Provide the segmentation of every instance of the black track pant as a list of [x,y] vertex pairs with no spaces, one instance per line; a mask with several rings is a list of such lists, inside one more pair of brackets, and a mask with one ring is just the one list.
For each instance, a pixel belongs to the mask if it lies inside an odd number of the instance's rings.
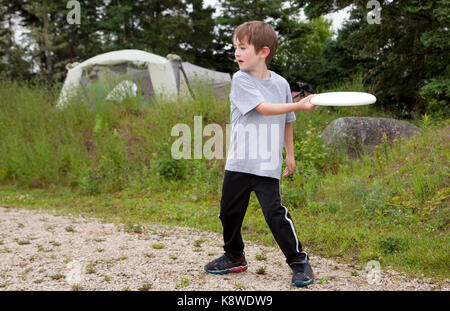
[[220,207],[220,212],[219,217],[222,223],[223,228],[224,248],[225,252],[229,253],[235,257],[239,257],[245,248],[241,234],[241,228],[248,205],[251,191],[254,191],[261,206],[266,221],[276,241],[284,254],[286,258],[286,262],[290,264],[298,258],[302,250],[302,246],[297,237],[292,219],[286,208],[282,205],[279,184],[279,180],[275,178],[259,176],[251,174],[225,170]]

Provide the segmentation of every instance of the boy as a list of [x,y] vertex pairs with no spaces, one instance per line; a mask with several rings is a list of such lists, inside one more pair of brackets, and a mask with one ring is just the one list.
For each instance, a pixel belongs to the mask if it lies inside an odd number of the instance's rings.
[[[294,112],[298,110],[311,111],[316,107],[309,102],[313,95],[309,96],[297,103],[293,103],[289,85],[285,79],[267,68],[277,49],[277,36],[272,27],[261,21],[250,21],[237,27],[233,36],[233,42],[235,49],[235,57],[241,70],[234,74],[230,94],[232,127],[223,183],[219,217],[222,222],[225,254],[207,264],[204,268],[207,273],[219,274],[247,271],[247,263],[245,259],[244,246],[240,230],[248,204],[251,191],[254,191],[262,208],[264,216],[275,239],[285,256],[286,261],[293,270],[292,286],[305,286],[311,284],[314,280],[308,257],[298,240],[292,220],[286,208],[281,202],[279,183],[281,169],[283,142],[286,148],[286,167],[283,177],[293,173],[295,168],[292,122],[296,120]],[[249,137],[246,141],[247,132]]]

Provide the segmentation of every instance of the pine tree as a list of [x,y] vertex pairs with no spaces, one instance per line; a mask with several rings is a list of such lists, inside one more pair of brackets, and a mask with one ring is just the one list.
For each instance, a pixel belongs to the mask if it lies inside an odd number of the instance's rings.
[[215,59],[213,46],[215,38],[214,32],[215,22],[212,15],[215,11],[215,8],[209,6],[203,9],[203,0],[188,0],[187,4],[192,6],[192,11],[188,13],[189,21],[189,31],[186,38],[185,59],[195,64],[213,69],[217,68],[217,63]]

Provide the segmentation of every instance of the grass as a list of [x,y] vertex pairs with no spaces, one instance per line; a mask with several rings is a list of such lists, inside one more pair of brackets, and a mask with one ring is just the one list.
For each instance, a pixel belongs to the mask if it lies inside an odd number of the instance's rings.
[[262,266],[260,267],[259,267],[256,273],[260,275],[265,275],[266,273],[266,266]]
[[[75,101],[62,111],[53,108],[57,92],[37,87],[0,82],[0,206],[55,210],[56,214],[89,215],[124,224],[127,232],[141,234],[146,224],[155,223],[188,227],[220,233],[222,229],[218,214],[225,159],[204,159],[175,160],[170,157],[171,144],[178,138],[169,136],[175,124],[184,123],[194,130],[194,116],[202,116],[203,127],[214,122],[224,129],[229,120],[229,104],[218,101],[207,94],[201,94],[193,101],[174,102],[158,100],[149,105],[141,105],[137,100],[127,99],[120,103]],[[302,245],[310,252],[346,263],[354,263],[364,266],[369,260],[378,260],[383,267],[389,266],[415,277],[426,276],[441,280],[450,277],[449,259],[449,175],[450,151],[449,120],[435,120],[428,115],[421,120],[411,122],[423,128],[423,133],[411,139],[398,139],[393,145],[383,144],[372,154],[364,154],[358,159],[352,159],[328,149],[319,138],[320,132],[334,119],[346,116],[393,116],[373,106],[330,108],[319,107],[312,113],[297,112],[294,127],[297,166],[295,174],[281,181],[282,204],[288,207]],[[256,196],[252,193],[242,231],[244,238],[272,246],[277,246],[262,215]],[[361,90],[357,82],[351,80],[345,89]],[[73,226],[67,226],[66,232],[77,232]],[[203,240],[192,241],[198,249]],[[156,244],[154,249],[162,248]]]
[[180,282],[176,284],[176,285],[175,289],[179,289],[188,287],[189,285],[189,280],[188,278],[180,277]]
[[152,244],[151,248],[152,247],[154,249],[164,249],[165,247],[165,245],[163,244]]
[[152,285],[150,283],[146,283],[142,285],[143,286],[138,289],[140,291],[146,291],[150,290]]
[[266,255],[261,253],[262,254],[257,254],[255,255],[255,259],[259,261],[265,261],[267,260],[267,256]]

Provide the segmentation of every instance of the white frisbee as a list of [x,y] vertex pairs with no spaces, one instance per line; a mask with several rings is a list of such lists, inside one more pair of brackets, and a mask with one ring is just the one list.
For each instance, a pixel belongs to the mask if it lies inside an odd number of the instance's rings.
[[310,101],[313,105],[320,106],[352,106],[367,105],[372,104],[376,102],[376,97],[372,94],[361,92],[329,92],[327,93],[320,93],[313,97]]

